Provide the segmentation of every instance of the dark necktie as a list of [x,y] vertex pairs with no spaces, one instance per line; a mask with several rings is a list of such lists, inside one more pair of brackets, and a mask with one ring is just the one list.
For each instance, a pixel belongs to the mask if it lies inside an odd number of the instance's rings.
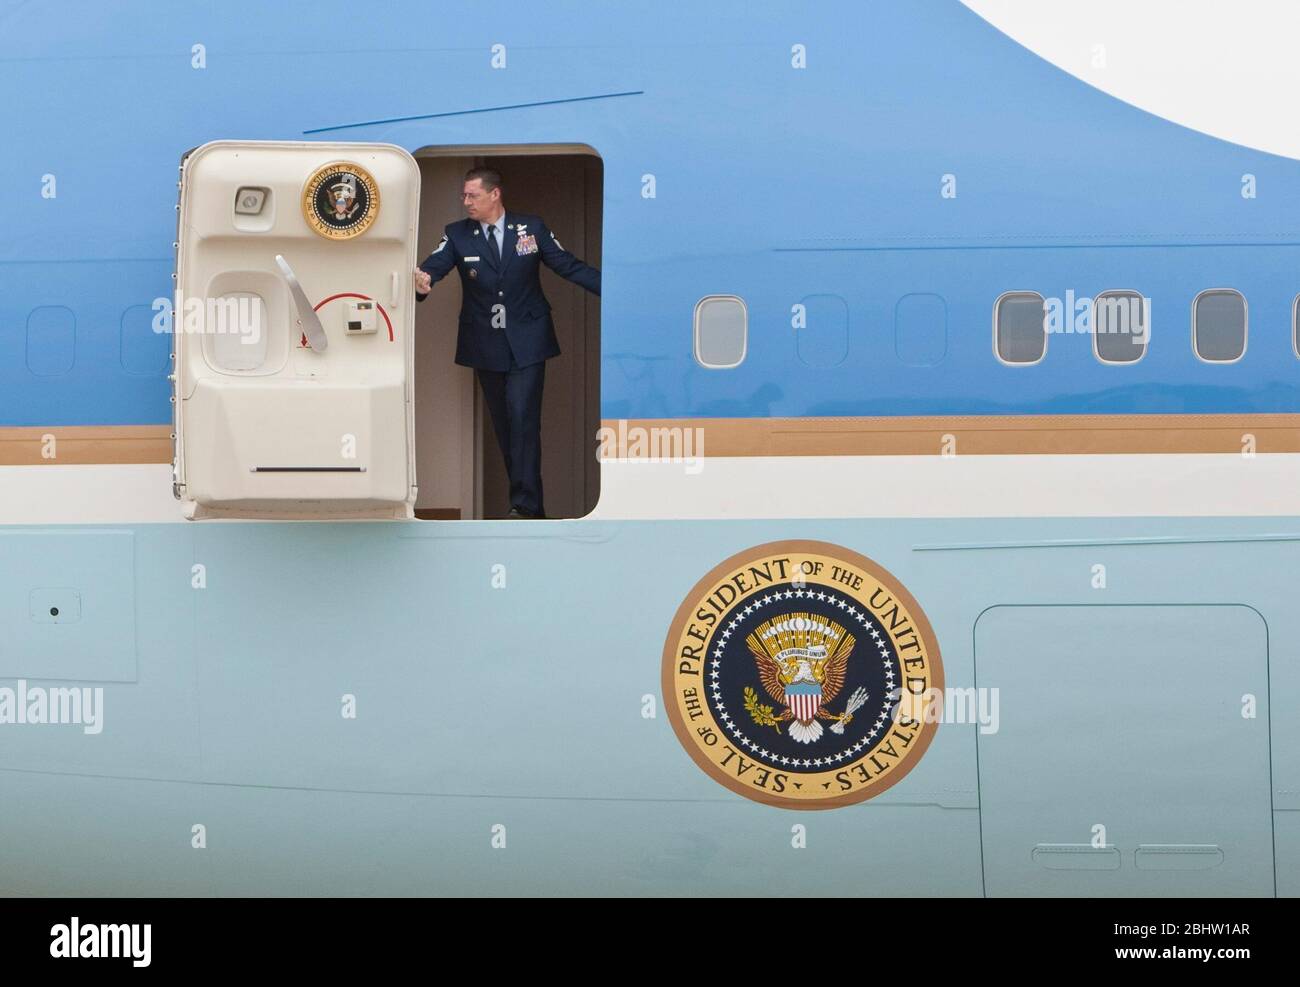
[[496,239],[496,227],[490,224],[487,228],[487,235],[491,257],[494,265],[499,267],[501,259],[500,251]]

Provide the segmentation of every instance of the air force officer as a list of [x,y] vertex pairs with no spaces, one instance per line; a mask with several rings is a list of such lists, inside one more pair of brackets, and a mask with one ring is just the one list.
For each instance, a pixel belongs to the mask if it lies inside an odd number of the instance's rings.
[[569,281],[600,295],[600,272],[567,252],[539,217],[503,209],[501,177],[494,169],[474,168],[465,175],[462,198],[468,218],[447,225],[440,243],[415,272],[416,300],[423,301],[435,283],[457,267],[463,284],[455,363],[475,369],[510,478],[510,517],[538,518],[545,517],[540,464],[541,449],[540,430],[545,361],[560,353],[547,301],[539,279],[539,261]]

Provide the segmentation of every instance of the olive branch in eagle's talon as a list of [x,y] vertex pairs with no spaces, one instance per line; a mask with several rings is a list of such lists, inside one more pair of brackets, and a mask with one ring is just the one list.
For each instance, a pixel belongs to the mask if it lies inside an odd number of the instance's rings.
[[769,705],[759,705],[756,690],[752,687],[745,687],[744,692],[744,707],[758,726],[771,726],[780,734],[779,718],[774,715],[773,707]]

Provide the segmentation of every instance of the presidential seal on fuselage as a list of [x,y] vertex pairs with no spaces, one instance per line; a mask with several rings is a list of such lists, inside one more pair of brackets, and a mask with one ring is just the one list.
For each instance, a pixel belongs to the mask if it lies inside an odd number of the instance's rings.
[[868,558],[834,544],[812,541],[785,541],[758,546],[724,561],[699,582],[678,610],[662,655],[664,702],[677,737],[697,764],[716,780],[739,794],[765,803],[792,808],[828,808],[863,801],[892,786],[911,770],[930,742],[937,725],[922,715],[926,700],[944,685],[937,641],[919,605],[892,575]]

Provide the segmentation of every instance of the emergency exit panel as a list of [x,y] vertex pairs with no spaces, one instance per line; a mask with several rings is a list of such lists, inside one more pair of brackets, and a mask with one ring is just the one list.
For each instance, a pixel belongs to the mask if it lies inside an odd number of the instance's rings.
[[177,295],[173,320],[175,348],[175,490],[189,517],[410,518],[416,494],[413,428],[414,293],[419,170],[410,154],[393,144],[218,141],[198,147],[183,160],[178,227]]
[[986,893],[991,896],[1268,896],[1274,893],[1268,698],[1268,630],[1258,611],[1239,605],[1097,605],[1091,606],[998,606],[984,612],[975,626],[976,675],[979,688],[999,690],[999,729],[977,733],[981,825]]

